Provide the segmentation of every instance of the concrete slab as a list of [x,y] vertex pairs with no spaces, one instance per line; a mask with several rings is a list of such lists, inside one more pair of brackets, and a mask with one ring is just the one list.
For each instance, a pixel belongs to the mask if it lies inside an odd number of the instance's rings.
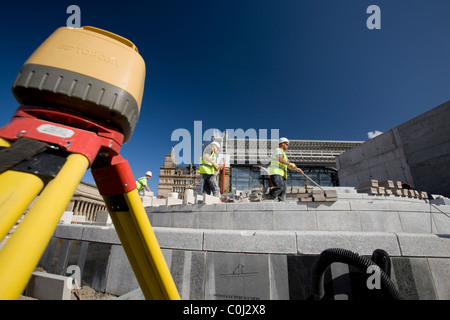
[[427,234],[432,233],[432,230],[438,230],[434,222],[430,213],[422,212],[415,212],[399,211],[399,215],[402,226],[403,232],[408,233],[414,233]]
[[119,244],[121,243],[116,231],[113,226],[108,227],[86,226],[83,229],[83,233],[80,240],[83,240],[95,242],[100,242],[114,244]]
[[59,223],[62,224],[70,224],[72,222],[73,212],[71,211],[64,211],[62,215]]
[[331,248],[341,248],[353,251],[363,255],[371,255],[375,249],[383,249],[391,255],[394,256],[400,256],[401,252],[395,234],[378,232],[341,232],[313,231],[306,231],[302,232],[296,232],[298,247],[298,252],[302,254],[319,254],[326,249]]
[[212,204],[214,204],[221,203],[220,199],[217,197],[210,195],[205,194],[204,193],[203,198],[204,196],[203,203],[207,205]]
[[120,296],[139,288],[139,285],[123,248],[121,245],[113,245],[111,248],[111,253],[109,259],[109,266],[106,281],[106,292],[118,296]]
[[300,230],[317,230],[317,222],[316,215],[314,211],[306,211],[303,210],[299,211],[273,211],[273,230],[293,230],[295,231]]
[[233,214],[233,230],[273,230],[273,211],[261,211],[257,212],[253,211],[234,211]]
[[58,225],[58,226],[55,231],[53,236],[58,238],[73,239],[81,239],[83,234],[84,226],[82,225],[67,225],[63,224],[65,225]]
[[450,300],[450,259],[428,258],[427,260],[429,265],[434,282],[437,295],[439,300]]
[[403,232],[403,231],[398,212],[378,211],[361,211],[359,212],[361,227],[361,231],[374,232]]
[[200,211],[198,219],[198,228],[203,229],[233,229],[233,212],[226,212],[220,211],[218,212],[214,211],[208,212],[210,211]]
[[205,230],[204,235],[204,242],[203,249],[207,251],[241,252],[254,253],[276,253],[293,254],[297,253],[296,240],[295,233],[288,231],[280,231],[276,232],[264,231],[249,231],[209,230]]
[[330,210],[331,211],[351,211],[350,205],[349,201],[342,200],[344,201],[332,202],[326,202],[308,203],[307,206],[308,210],[326,211]]
[[399,242],[403,256],[415,256],[438,257],[449,257],[450,253],[450,238],[446,236],[441,237],[436,235],[430,234],[418,234],[400,233],[396,233]]
[[72,284],[74,278],[65,276],[35,271],[37,272],[33,272],[25,290],[25,295],[31,297],[35,298],[39,300],[71,300]]
[[269,265],[268,257],[266,255],[213,253],[207,253],[207,265],[205,300],[266,300],[270,299],[270,288]]
[[317,225],[317,230],[330,231],[362,231],[361,226],[359,212],[355,211],[329,211],[331,210],[324,211],[320,211],[316,211]]
[[386,201],[378,201],[374,200],[370,201],[360,201],[354,200],[356,201],[349,201],[351,209],[351,210],[358,211],[391,211],[391,207],[390,207],[388,202]]
[[168,248],[190,250],[203,250],[203,230],[194,229],[178,228],[169,228],[155,227],[154,230],[155,235],[161,248]]
[[109,215],[108,211],[104,210],[100,210],[102,211],[98,211],[96,215],[96,220],[95,220],[97,225],[101,225],[106,226],[112,224],[112,221],[110,216]]

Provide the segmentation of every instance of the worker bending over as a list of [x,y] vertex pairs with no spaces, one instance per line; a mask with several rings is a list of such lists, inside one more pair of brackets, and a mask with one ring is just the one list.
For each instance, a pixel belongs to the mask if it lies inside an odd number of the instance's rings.
[[147,180],[151,178],[152,174],[152,172],[147,170],[146,175],[147,176],[139,178],[136,182],[138,192],[139,192],[143,191],[144,187],[148,192],[151,192],[147,184]]
[[285,201],[286,191],[286,185],[285,181],[287,178],[287,170],[288,168],[297,172],[303,173],[303,171],[297,167],[294,163],[290,163],[287,158],[285,152],[288,148],[289,144],[289,139],[282,137],[279,141],[279,147],[274,150],[271,162],[269,168],[269,174],[272,182],[274,186],[268,194],[267,199],[274,199],[278,198],[279,201]]

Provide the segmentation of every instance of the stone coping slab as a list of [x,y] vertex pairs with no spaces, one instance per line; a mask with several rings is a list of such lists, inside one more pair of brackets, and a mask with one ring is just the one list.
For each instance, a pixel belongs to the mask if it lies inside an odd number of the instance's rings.
[[204,205],[200,204],[165,207],[147,207],[146,211],[152,226],[157,227],[192,228],[205,229],[253,230],[320,231],[387,232],[450,234],[450,205],[435,206],[424,202],[420,203],[415,201],[411,202],[403,200],[391,201],[359,199],[357,200],[340,200],[336,202],[316,202],[306,203],[296,202],[276,203],[266,202]]
[[[378,232],[319,231],[282,231],[240,230],[219,230],[153,227],[154,231],[161,248],[170,249],[205,251],[232,252],[277,254],[303,254],[308,255],[318,254],[328,248],[345,248],[369,256],[375,249],[383,249],[393,256],[428,257],[450,257],[450,236],[446,235]],[[53,237],[103,243],[121,244],[113,226],[109,227],[66,225],[59,225]]]

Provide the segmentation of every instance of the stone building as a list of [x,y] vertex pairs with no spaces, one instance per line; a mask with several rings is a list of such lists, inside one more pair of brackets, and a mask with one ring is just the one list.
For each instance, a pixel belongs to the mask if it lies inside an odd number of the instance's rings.
[[80,183],[75,191],[73,196],[66,209],[66,211],[71,212],[76,216],[84,216],[87,221],[96,221],[97,212],[107,210],[103,199],[98,190],[96,186],[85,182],[80,182]]
[[189,188],[194,189],[198,184],[201,178],[198,172],[198,166],[194,166],[192,163],[187,166],[178,166],[173,162],[171,154],[167,154],[163,165],[160,169],[159,182],[157,197],[160,198],[166,198],[169,193],[176,192],[182,197],[184,195],[184,191]]
[[[226,163],[226,168],[217,175],[218,183],[222,193],[251,190],[254,185],[260,185],[269,186],[268,166],[273,152],[272,147],[278,147],[278,141],[273,140],[231,139],[224,137],[221,141],[221,149],[217,161]],[[290,146],[286,153],[289,160],[293,162],[315,181],[323,186],[338,186],[339,182],[336,167],[336,156],[362,143],[361,141],[332,141],[310,140],[290,140]],[[181,198],[188,187],[196,190],[201,179],[197,166],[191,164],[187,166],[177,166],[173,159],[173,154],[167,154],[163,165],[160,170],[158,193],[158,198],[165,198],[170,192],[177,192]],[[302,174],[288,170],[287,186],[301,186],[311,183]]]

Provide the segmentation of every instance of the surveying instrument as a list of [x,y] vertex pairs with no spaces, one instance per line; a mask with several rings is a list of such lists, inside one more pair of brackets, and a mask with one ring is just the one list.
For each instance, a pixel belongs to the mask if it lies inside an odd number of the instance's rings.
[[180,299],[179,295],[145,211],[137,190],[135,180],[128,162],[119,154],[122,144],[129,140],[138,120],[143,94],[145,75],[145,63],[134,44],[125,38],[101,29],[86,26],[81,28],[62,27],[56,30],[30,57],[21,68],[12,89],[14,96],[21,105],[8,124],[0,129],[0,240],[4,238],[21,217],[24,211],[32,204],[15,230],[0,249],[0,299],[17,299],[25,288],[56,228],[62,215],[87,169],[90,168],[96,184],[105,202],[115,228],[143,293],[146,299]]

